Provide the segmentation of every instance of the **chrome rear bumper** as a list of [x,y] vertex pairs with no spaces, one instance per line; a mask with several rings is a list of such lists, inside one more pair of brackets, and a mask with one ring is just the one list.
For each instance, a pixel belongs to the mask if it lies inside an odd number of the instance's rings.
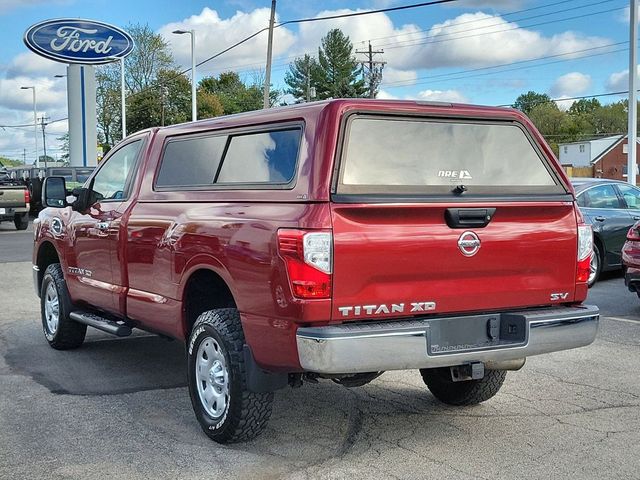
[[591,344],[596,336],[599,320],[599,309],[595,306],[584,305],[577,307],[559,307],[508,312],[508,316],[523,316],[526,327],[525,341],[517,345],[502,345],[493,347],[433,354],[429,355],[427,345],[435,323],[445,318],[429,318],[404,321],[391,321],[336,325],[332,326],[299,328],[297,332],[297,343],[300,365],[307,371],[329,374],[354,373],[453,366],[471,362],[492,362],[518,359],[540,354],[575,348]]

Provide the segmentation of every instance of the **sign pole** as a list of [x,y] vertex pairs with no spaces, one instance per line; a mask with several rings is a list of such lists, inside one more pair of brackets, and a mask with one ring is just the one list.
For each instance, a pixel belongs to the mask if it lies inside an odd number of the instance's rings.
[[123,141],[126,137],[126,109],[125,86],[125,58],[121,56],[120,60],[121,92],[121,114],[122,136]]

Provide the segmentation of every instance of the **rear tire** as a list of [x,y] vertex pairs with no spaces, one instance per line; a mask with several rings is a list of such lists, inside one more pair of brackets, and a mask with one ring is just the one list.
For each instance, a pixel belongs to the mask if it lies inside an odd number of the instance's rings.
[[250,391],[247,386],[247,373],[244,361],[244,348],[245,340],[238,311],[234,308],[223,308],[204,312],[198,318],[193,327],[187,350],[189,390],[194,411],[203,431],[213,440],[219,443],[230,443],[250,440],[258,436],[265,428],[272,411],[273,393],[258,393]]
[[489,399],[496,395],[503,384],[506,377],[506,370],[485,370],[485,375],[482,379],[454,382],[451,378],[450,370],[447,366],[443,368],[425,369],[420,370],[424,382],[435,397],[442,402],[449,405],[460,406],[476,405]]
[[69,316],[72,306],[71,300],[68,292],[60,263],[55,263],[48,266],[43,277],[40,296],[41,302],[41,312],[43,332],[50,346],[55,349],[64,350],[77,348],[81,346],[85,338],[87,326],[72,320]]
[[29,217],[28,213],[23,213],[25,214],[15,214],[14,219],[14,224],[17,230],[26,230],[28,226],[29,222]]
[[593,249],[593,253],[591,258],[590,269],[590,275],[588,281],[588,287],[591,288],[598,280],[602,270],[603,258],[600,247],[594,241]]

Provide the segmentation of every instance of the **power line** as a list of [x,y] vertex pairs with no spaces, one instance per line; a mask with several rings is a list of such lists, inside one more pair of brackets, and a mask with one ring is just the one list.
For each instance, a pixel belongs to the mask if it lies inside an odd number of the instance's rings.
[[[474,75],[467,75],[468,73],[498,68],[507,67],[524,63],[528,63],[551,58],[555,58],[565,56],[572,56],[579,53],[620,45],[629,44],[625,41],[616,43],[558,54],[546,56],[496,65],[441,74],[430,76],[419,77],[409,80],[399,80],[395,82],[384,83],[385,86],[409,86],[436,83],[440,81],[447,81],[470,78],[529,68],[534,68],[562,62],[576,60],[620,52],[629,50],[627,48],[607,51],[590,55],[584,55],[558,61],[550,62],[544,62],[539,64],[526,66]],[[439,79],[425,82],[418,82],[415,80],[428,79]],[[461,77],[449,78],[450,76],[465,75]]]
[[[536,102],[539,103],[554,103],[563,101],[574,100],[579,100],[586,99],[603,97],[624,95],[630,93],[627,89],[626,91],[621,91],[589,95],[578,96],[562,98],[552,99],[546,101]],[[495,105],[498,107],[514,107],[515,100],[512,104],[507,104]]]
[[[579,6],[536,15],[532,16],[515,19],[507,22],[496,22],[488,25],[484,25],[473,28],[467,28],[463,31],[452,32],[448,33],[438,33],[434,35],[426,35],[422,38],[431,40],[477,30],[482,30],[494,27],[502,26],[506,23],[510,24],[558,14],[596,6],[615,1],[616,0],[605,0]],[[565,21],[586,16],[597,15],[618,9],[614,9],[597,12],[592,12],[577,16],[553,20],[548,23],[553,23]],[[388,44],[382,44],[382,46],[398,45],[403,43],[419,41],[421,39],[411,39]],[[539,25],[537,23],[532,25],[516,25],[511,29],[526,28]],[[456,28],[468,21],[459,23],[447,25],[448,28]],[[474,20],[477,22],[484,22],[497,18],[493,16],[489,18]],[[483,34],[490,34],[500,32],[504,30],[498,30],[496,31],[486,32]],[[419,31],[429,34],[430,30]],[[453,38],[468,38],[468,36]]]
[[[432,0],[432,1],[373,10],[321,17],[303,18],[281,22],[273,27],[278,28],[286,25],[312,22],[366,15],[417,8],[455,2],[459,0]],[[245,43],[260,34],[270,29],[266,27],[244,38],[232,45],[196,64],[196,68],[204,64]],[[137,95],[152,88],[154,88],[159,85],[155,83],[144,88],[137,92],[129,94],[127,98]],[[164,80],[170,81],[191,71],[191,68],[187,68],[172,77]]]
[[[602,2],[597,2],[589,4],[576,6],[570,9],[560,10],[530,17],[519,18],[512,20],[518,22],[534,18],[556,14],[611,2],[615,0],[605,0]],[[534,10],[571,2],[576,0],[563,0],[563,1],[500,15],[503,18],[512,15]],[[410,35],[422,32],[427,32],[430,30],[419,30],[414,32],[408,32],[382,37],[376,37],[354,42],[354,44],[381,39]],[[484,22],[491,19],[485,18],[456,23],[455,25],[445,25],[441,27],[444,29],[451,29],[459,27],[460,25]],[[261,61],[247,64],[218,67],[221,69],[234,69],[256,65],[262,65]],[[502,23],[495,23],[467,30],[464,33],[473,30],[483,29],[504,24]],[[394,43],[378,45],[379,46],[395,45],[393,48],[402,48],[414,45],[401,45],[402,42],[394,42]],[[312,55],[316,52],[304,52],[303,54],[299,54],[287,56],[283,60],[298,58],[306,53]],[[450,33],[443,33],[432,36],[431,39],[449,35],[459,34],[462,32],[452,32]],[[277,70],[284,66],[289,66],[289,61],[284,63],[278,63],[274,69]],[[411,39],[403,42],[415,42],[421,39]],[[586,15],[596,15],[602,12],[592,12]],[[560,19],[549,23],[565,21],[567,19]],[[514,29],[530,27],[526,25],[513,28]],[[476,36],[475,34],[459,38],[466,38]],[[498,32],[485,32],[483,35]]]
[[[627,6],[615,7],[617,8],[608,9],[560,19],[526,25],[516,25],[510,28],[469,35],[465,35],[437,40],[428,40],[422,41],[410,40],[388,44],[380,45],[389,49],[404,48],[408,46],[414,46],[431,44],[448,42],[468,38],[500,33],[539,26],[568,21],[602,14],[624,9]],[[445,34],[448,35],[452,35],[455,33]]]

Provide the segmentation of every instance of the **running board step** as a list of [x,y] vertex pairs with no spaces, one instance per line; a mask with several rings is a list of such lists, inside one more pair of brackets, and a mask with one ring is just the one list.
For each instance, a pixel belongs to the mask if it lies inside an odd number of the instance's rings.
[[132,331],[131,327],[125,324],[114,321],[89,312],[77,312],[70,312],[70,318],[77,322],[85,324],[108,333],[121,337],[125,337],[131,335]]

